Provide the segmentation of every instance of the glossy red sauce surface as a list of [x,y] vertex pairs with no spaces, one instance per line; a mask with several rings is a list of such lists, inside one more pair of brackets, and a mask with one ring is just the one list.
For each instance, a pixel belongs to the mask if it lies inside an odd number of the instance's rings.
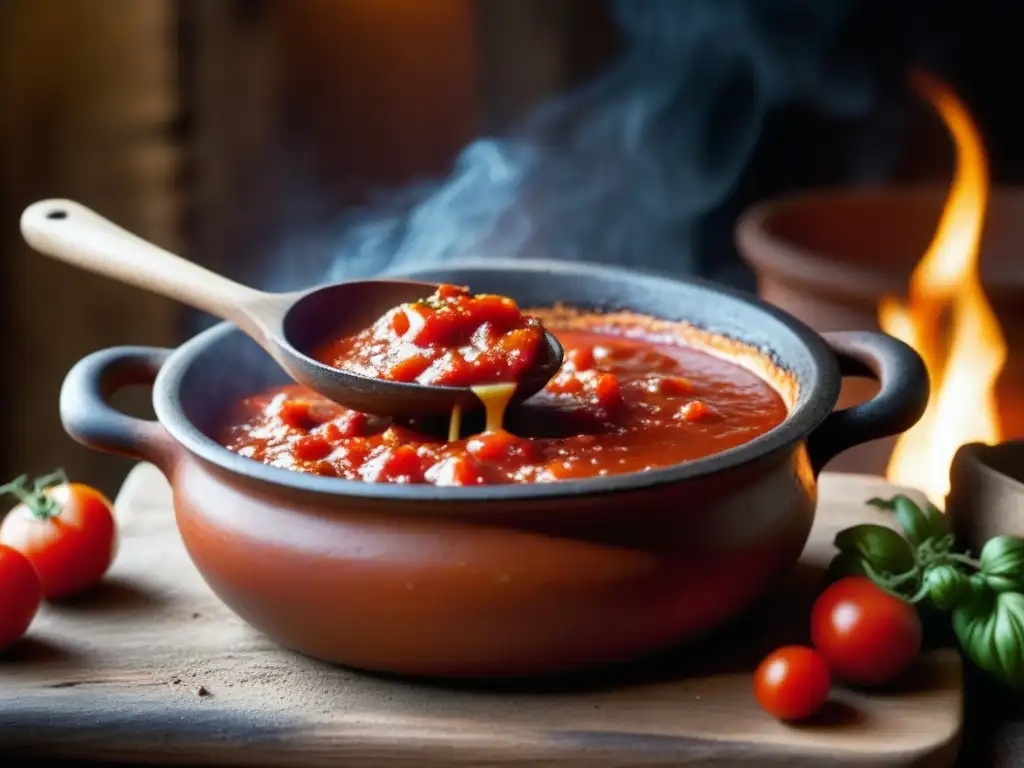
[[544,335],[543,327],[537,318],[523,315],[514,301],[508,297],[486,294],[472,295],[465,288],[443,284],[433,295],[421,301],[401,305],[387,312],[369,328],[356,335],[332,341],[317,352],[316,358],[325,364],[372,378],[442,386],[466,386],[515,382],[534,362]]
[[788,411],[778,392],[755,374],[735,364],[681,344],[659,344],[600,333],[554,331],[567,351],[563,367],[546,389],[506,415],[505,431],[474,435],[472,419],[465,420],[462,440],[447,442],[447,422],[394,424],[389,420],[349,411],[299,386],[285,386],[245,399],[220,438],[230,450],[258,461],[298,471],[365,481],[451,485],[536,483],[642,471],[701,458],[747,442],[781,424]]

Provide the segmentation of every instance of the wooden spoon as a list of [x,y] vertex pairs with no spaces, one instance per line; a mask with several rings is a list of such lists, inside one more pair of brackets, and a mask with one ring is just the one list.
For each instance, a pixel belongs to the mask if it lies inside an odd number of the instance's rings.
[[[327,339],[356,333],[374,322],[383,312],[402,303],[422,299],[436,291],[435,283],[380,279],[346,282],[289,293],[267,293],[241,285],[173,254],[126,231],[79,203],[60,199],[39,201],[26,209],[21,218],[21,234],[35,250],[75,266],[160,294],[230,321],[264,348],[293,380],[342,405],[360,411],[388,416],[408,416],[449,413],[456,405],[467,411],[482,405],[470,388],[435,386],[379,380],[336,369],[312,358],[308,353]],[[514,399],[523,400],[539,391],[559,369],[564,351],[552,334],[547,333],[535,366],[518,383]]]

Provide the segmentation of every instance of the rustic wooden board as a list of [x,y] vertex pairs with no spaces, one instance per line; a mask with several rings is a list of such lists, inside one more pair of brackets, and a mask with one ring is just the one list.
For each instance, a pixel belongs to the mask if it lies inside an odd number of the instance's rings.
[[140,464],[129,477],[117,501],[123,535],[120,552],[105,587],[78,603],[45,608],[28,635],[0,664],[0,753],[172,764],[277,766],[522,765],[538,766],[799,765],[950,765],[955,758],[962,724],[962,668],[955,652],[930,651],[899,689],[868,695],[837,689],[828,708],[815,722],[793,728],[762,715],[752,698],[750,673],[762,653],[781,641],[805,641],[808,597],[830,555],[830,540],[838,528],[860,521],[888,519],[862,504],[870,496],[893,492],[882,480],[859,476],[825,475],[817,525],[792,583],[743,621],[705,643],[596,679],[539,687],[513,686],[501,691],[411,683],[328,666],[278,648],[230,614],[209,591],[189,561],[173,524],[169,488],[154,467]]

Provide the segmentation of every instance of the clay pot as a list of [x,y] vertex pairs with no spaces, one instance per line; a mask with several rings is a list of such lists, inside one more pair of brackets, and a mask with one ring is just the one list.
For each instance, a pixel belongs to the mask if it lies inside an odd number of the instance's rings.
[[[744,445],[691,463],[641,473],[543,484],[463,487],[376,484],[303,474],[259,463],[230,452],[210,438],[239,398],[284,381],[284,374],[257,345],[229,324],[218,325],[173,351],[147,348],[116,348],[89,355],[69,373],[62,392],[61,416],[68,433],[89,446],[153,461],[173,485],[178,527],[189,554],[211,588],[238,615],[281,644],[318,658],[362,668],[426,676],[499,676],[549,674],[629,659],[673,645],[718,626],[745,608],[795,563],[810,531],[815,506],[817,470],[835,454],[857,443],[904,429],[920,417],[928,394],[924,365],[908,346],[876,334],[836,334],[823,339],[777,309],[707,286],[588,264],[521,261],[491,262],[407,272],[408,277],[472,285],[474,290],[506,293],[525,306],[552,306],[559,302],[587,309],[623,308],[669,320],[686,320],[769,353],[794,391],[789,416],[779,427]],[[135,419],[112,409],[107,400],[119,386],[151,381],[157,422]],[[843,373],[868,373],[881,379],[880,396],[863,406],[832,415]]]
[[[819,332],[841,329],[877,330],[878,300],[886,294],[904,296],[912,270],[932,240],[949,190],[944,187],[892,187],[877,189],[844,189],[815,191],[758,205],[745,212],[737,224],[737,242],[740,252],[756,273],[760,298],[796,316]],[[1010,358],[997,386],[1000,415],[1005,437],[1024,437],[1024,341],[1024,210],[1024,189],[996,187],[992,190],[981,247],[982,281],[1009,343]],[[890,439],[857,447],[828,465],[830,470],[883,473],[894,441]],[[876,388],[869,381],[846,380],[839,402],[844,407],[872,397]]]
[[946,501],[945,509],[949,515],[959,543],[977,555],[986,541],[995,536],[1005,534],[1024,538],[1024,441],[1011,441],[991,446],[975,443],[962,446],[955,455],[951,469],[951,489]]

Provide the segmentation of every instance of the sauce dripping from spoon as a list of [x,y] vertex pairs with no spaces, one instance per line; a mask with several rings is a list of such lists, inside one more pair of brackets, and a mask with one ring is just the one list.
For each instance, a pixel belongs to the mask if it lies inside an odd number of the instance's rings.
[[486,417],[485,433],[497,432],[502,430],[504,414],[516,390],[516,383],[498,383],[500,384],[478,385],[469,387],[484,405]]
[[462,405],[457,403],[453,407],[450,419],[448,437],[448,442],[454,442],[460,439],[461,435],[461,425]]
[[[504,414],[516,391],[516,383],[498,383],[500,384],[476,385],[470,388],[483,404],[485,409],[485,426],[484,433],[492,433],[502,431]],[[462,409],[461,404],[457,404],[452,408],[449,424],[448,438],[449,442],[454,442],[461,438],[461,423]]]

